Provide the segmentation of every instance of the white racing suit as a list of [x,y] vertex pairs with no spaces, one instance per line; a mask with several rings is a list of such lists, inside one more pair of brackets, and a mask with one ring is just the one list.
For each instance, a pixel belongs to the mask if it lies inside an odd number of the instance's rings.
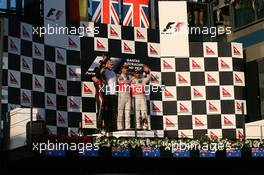
[[151,129],[150,124],[150,118],[147,113],[147,102],[145,94],[145,85],[149,82],[150,78],[150,73],[144,78],[136,79],[136,78],[131,80],[132,94],[135,100],[135,110],[136,124],[136,128],[139,129],[145,129],[149,130]]
[[123,124],[124,120],[123,119],[123,114],[125,114],[125,129],[129,129],[131,128],[130,123],[130,119],[131,103],[130,84],[130,77],[126,75],[122,74],[118,77],[118,84],[119,88],[118,95],[118,113],[117,124],[117,128],[118,130],[122,130],[124,129]]

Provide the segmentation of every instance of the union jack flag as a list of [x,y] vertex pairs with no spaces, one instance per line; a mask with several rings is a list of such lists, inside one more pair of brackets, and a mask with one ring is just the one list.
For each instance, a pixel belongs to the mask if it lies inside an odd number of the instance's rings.
[[92,21],[94,22],[108,24],[116,24],[116,25],[120,24],[119,14],[119,9],[120,5],[119,0],[92,0]]
[[126,26],[132,26],[136,27],[149,28],[149,0],[123,0],[123,25]]

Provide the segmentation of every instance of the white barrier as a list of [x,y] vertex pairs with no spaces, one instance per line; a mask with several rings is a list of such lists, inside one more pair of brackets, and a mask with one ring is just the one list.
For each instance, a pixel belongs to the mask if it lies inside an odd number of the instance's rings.
[[[10,150],[21,147],[26,145],[26,125],[29,121],[30,123],[30,117],[31,111],[30,113],[30,108],[17,108],[13,110],[11,110],[10,115],[10,139],[9,150]],[[33,121],[37,120],[36,119],[37,109],[33,109]]]
[[248,123],[245,124],[246,135],[246,139],[264,139],[264,120],[261,120],[259,121]]

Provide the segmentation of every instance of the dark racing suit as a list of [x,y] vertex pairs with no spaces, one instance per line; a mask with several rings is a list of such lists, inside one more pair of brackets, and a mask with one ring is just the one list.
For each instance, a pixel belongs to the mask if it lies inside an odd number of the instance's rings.
[[101,89],[104,85],[104,81],[103,81],[101,73],[101,69],[100,68],[96,68],[95,71],[95,76],[97,80],[98,81],[93,81],[95,88],[96,92],[95,96],[96,102],[96,112],[97,122],[97,126],[100,130],[103,126],[102,125],[103,119],[102,114],[103,116],[104,102],[104,97],[105,99],[104,93]]

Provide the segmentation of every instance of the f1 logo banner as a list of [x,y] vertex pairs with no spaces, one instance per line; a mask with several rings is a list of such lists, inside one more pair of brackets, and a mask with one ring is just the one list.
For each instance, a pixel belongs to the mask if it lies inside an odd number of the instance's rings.
[[189,45],[188,32],[187,9],[187,3],[182,1],[181,2],[171,1],[160,1],[159,4],[159,14],[160,40],[160,44],[161,56],[164,57],[168,56],[169,57],[173,56],[174,57],[189,57]]
[[55,27],[65,27],[66,25],[66,8],[65,0],[45,0],[44,3],[44,24],[45,30],[49,30],[50,31],[45,31],[45,33],[49,33],[44,35],[45,39],[45,44],[53,46],[64,46],[66,41],[65,36],[61,35],[56,35],[55,31],[54,30]]

